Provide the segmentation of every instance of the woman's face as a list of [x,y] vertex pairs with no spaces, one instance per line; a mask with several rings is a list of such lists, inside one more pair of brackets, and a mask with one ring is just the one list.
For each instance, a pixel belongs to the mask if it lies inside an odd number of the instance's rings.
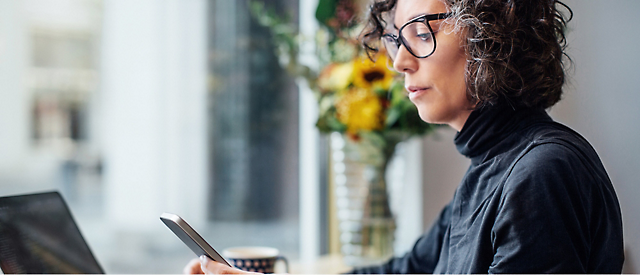
[[[417,107],[421,119],[430,123],[447,124],[460,132],[472,110],[473,104],[467,99],[465,78],[466,58],[461,37],[458,33],[451,32],[452,26],[445,24],[443,20],[429,21],[435,35],[436,48],[433,54],[425,58],[417,58],[407,51],[404,45],[400,47],[394,61],[394,68],[404,74],[406,87],[410,99]],[[445,4],[439,0],[398,0],[394,20],[394,35],[408,21],[421,15],[442,13],[447,12]]]

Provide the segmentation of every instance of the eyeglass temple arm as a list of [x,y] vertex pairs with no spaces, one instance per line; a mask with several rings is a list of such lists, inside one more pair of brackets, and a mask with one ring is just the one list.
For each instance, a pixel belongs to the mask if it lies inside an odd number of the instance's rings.
[[427,21],[443,19],[447,18],[453,14],[450,12],[448,12],[446,13],[430,14],[426,16],[425,17],[425,18]]

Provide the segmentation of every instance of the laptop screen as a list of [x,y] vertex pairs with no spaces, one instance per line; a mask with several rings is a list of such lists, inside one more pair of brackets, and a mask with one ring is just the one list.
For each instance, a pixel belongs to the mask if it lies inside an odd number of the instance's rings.
[[5,274],[12,273],[38,273],[42,274],[63,273],[67,274],[76,273],[104,273],[82,236],[64,200],[58,192],[45,193],[4,197],[0,198],[0,267]]

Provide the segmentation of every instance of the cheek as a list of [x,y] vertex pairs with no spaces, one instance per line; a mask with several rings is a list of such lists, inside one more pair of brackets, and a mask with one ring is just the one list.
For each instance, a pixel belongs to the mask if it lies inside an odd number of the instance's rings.
[[445,83],[447,89],[457,100],[464,99],[464,103],[467,103],[467,94],[466,96],[467,89],[466,76],[467,60],[462,49],[457,49],[457,50],[449,52],[448,58],[441,63],[443,67],[441,78]]
[[454,88],[457,93],[464,98],[466,103],[468,101],[467,94],[466,70],[466,60],[462,60],[455,68],[452,73],[452,82],[453,82],[455,86]]
[[466,59],[458,57],[452,58],[450,55],[449,58],[437,60],[441,62],[434,62],[433,66],[430,68],[429,73],[434,81],[435,86],[442,92],[447,94],[447,97],[459,98],[461,96],[466,99],[466,92],[467,88],[466,81]]

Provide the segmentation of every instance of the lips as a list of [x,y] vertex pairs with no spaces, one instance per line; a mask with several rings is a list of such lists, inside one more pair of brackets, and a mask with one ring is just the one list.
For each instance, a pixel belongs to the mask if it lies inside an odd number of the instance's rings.
[[409,86],[405,88],[409,93],[409,99],[412,100],[424,94],[430,88],[426,87]]
[[409,91],[411,93],[416,92],[427,89],[428,88],[423,87],[411,86],[407,86],[409,87],[405,87],[407,91]]

